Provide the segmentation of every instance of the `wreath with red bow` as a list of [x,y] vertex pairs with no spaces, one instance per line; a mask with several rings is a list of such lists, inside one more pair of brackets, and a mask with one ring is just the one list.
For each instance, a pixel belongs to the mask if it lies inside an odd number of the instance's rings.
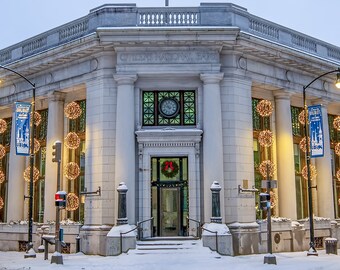
[[164,161],[161,165],[161,172],[165,177],[169,178],[173,178],[178,173],[179,169],[179,168],[178,164],[174,161]]

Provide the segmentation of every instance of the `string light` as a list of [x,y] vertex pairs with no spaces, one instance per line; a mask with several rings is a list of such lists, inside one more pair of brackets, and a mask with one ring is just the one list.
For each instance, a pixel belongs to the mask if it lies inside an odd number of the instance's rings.
[[6,156],[6,151],[5,147],[1,144],[0,145],[0,159],[4,158],[5,154]]
[[65,138],[65,144],[67,148],[72,149],[77,149],[79,147],[80,143],[80,139],[78,135],[76,134],[78,133],[73,132],[69,132],[67,136]]
[[0,209],[2,209],[4,205],[4,202],[2,197],[0,197]]
[[65,116],[70,119],[76,119],[82,114],[82,110],[78,103],[74,102],[70,102],[72,103],[67,104],[64,110]]
[[68,193],[67,196],[66,210],[69,211],[73,211],[79,208],[79,197],[74,193]]
[[264,178],[268,178],[267,177],[268,174],[271,178],[272,177],[274,176],[275,168],[275,164],[270,160],[263,160],[259,166],[259,171]]
[[0,132],[1,134],[5,132],[7,129],[7,122],[5,120],[1,119],[0,120]]
[[256,109],[256,111],[263,117],[267,117],[271,115],[273,111],[273,107],[271,102],[267,100],[262,100],[257,104]]
[[[33,169],[33,182],[36,182],[40,177],[40,173],[38,169],[34,166]],[[29,166],[25,169],[24,173],[24,177],[25,181],[29,182],[30,180],[30,174],[31,166]]]
[[336,174],[337,180],[340,181],[340,169],[339,169]]
[[42,120],[41,114],[35,111],[34,116],[34,122],[35,126],[39,126]]
[[78,177],[80,173],[80,169],[77,163],[73,162],[69,162],[69,163],[65,165],[64,170],[64,175],[65,175],[67,179],[72,180],[76,179]]
[[335,152],[339,157],[340,155],[340,143],[337,143],[335,146]]
[[261,146],[268,147],[272,145],[273,141],[273,135],[271,131],[269,130],[264,130],[259,133],[259,135],[258,140]]
[[[34,139],[34,151],[33,151],[35,155],[40,149],[40,143],[35,137]],[[31,142],[30,145],[31,147]]]
[[[305,154],[307,150],[306,140],[306,137],[305,137],[300,141],[299,146],[300,148]],[[308,142],[310,145],[310,137],[308,137]]]
[[3,171],[1,169],[0,172],[0,184],[4,182],[5,180],[5,175]]
[[[311,179],[314,179],[317,175],[317,171],[315,166],[311,164],[310,165],[310,175]],[[307,171],[307,165],[305,165],[302,170],[302,175],[305,180],[309,179],[308,178]]]
[[338,130],[339,132],[340,130],[340,116],[338,116],[333,120],[333,124],[334,128]]
[[303,110],[299,113],[298,118],[299,122],[303,125],[305,125],[305,111]]

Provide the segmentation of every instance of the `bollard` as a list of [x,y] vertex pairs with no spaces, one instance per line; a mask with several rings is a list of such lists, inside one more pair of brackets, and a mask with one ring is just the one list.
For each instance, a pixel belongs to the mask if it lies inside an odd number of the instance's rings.
[[210,188],[210,189],[212,192],[212,213],[211,222],[214,223],[222,223],[222,220],[220,208],[220,195],[221,187],[217,181],[214,181]]
[[117,225],[121,225],[128,224],[127,212],[126,201],[126,194],[128,190],[128,189],[124,182],[121,182],[118,187],[117,189],[118,193],[118,214]]
[[76,237],[76,253],[79,253],[80,251],[80,237],[78,234]]

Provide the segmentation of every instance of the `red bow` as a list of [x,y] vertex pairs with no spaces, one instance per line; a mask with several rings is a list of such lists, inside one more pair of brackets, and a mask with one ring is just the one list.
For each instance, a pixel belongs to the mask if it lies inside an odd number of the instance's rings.
[[164,170],[166,171],[170,168],[172,172],[174,170],[173,163],[172,161],[165,161],[165,166]]

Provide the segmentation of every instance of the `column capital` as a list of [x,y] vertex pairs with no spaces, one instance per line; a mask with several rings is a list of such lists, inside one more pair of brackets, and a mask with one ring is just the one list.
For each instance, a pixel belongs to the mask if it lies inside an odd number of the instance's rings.
[[209,84],[218,83],[223,79],[224,75],[224,73],[204,73],[200,75],[200,79],[205,83],[203,84]]
[[280,90],[273,91],[274,98],[277,100],[282,99],[286,100],[290,100],[290,99],[293,94],[294,93],[287,91],[289,90],[282,89]]
[[130,85],[134,83],[137,79],[139,77],[135,74],[117,74],[113,75],[114,80],[116,81],[118,85]]
[[322,97],[324,98],[319,98],[312,101],[312,104],[315,105],[319,105],[319,104],[323,107],[327,109],[328,105],[331,103],[331,99],[326,97]]
[[65,101],[66,93],[61,92],[57,91],[54,91],[48,94],[48,100],[49,102],[58,101]]

